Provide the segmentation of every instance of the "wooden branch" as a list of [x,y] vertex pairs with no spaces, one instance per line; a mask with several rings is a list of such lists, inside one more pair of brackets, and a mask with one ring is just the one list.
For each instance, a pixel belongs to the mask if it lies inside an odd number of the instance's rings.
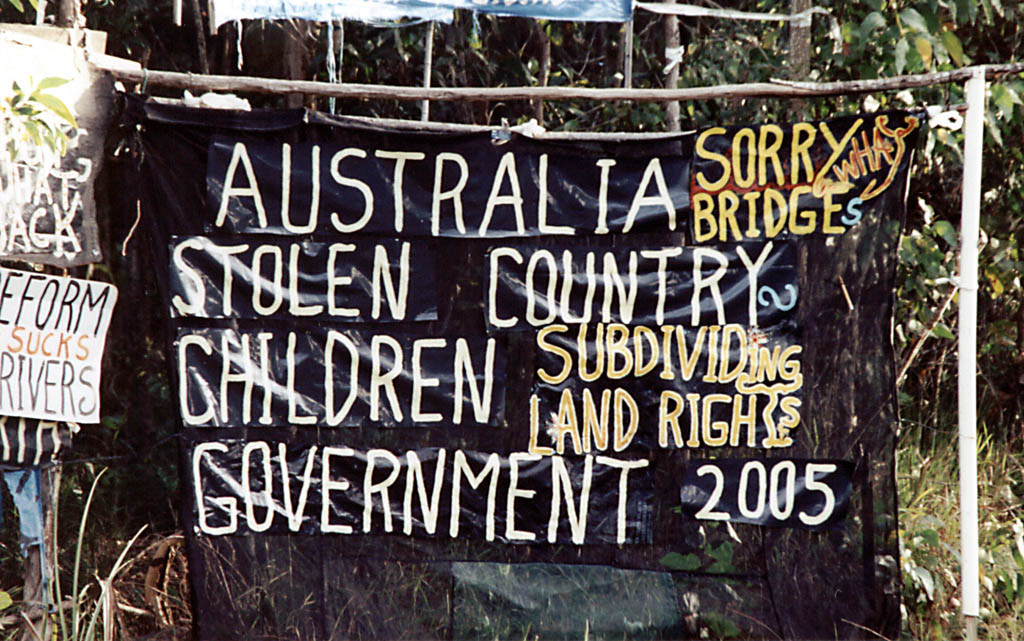
[[56,23],[57,26],[66,28],[76,26],[77,18],[79,13],[78,0],[60,0],[58,4]]
[[[542,88],[547,87],[550,78],[551,56],[551,40],[540,21],[536,19],[533,23],[534,32],[538,39],[541,49],[540,53],[538,86]],[[544,101],[539,99],[532,102],[534,117],[538,123],[543,126],[544,122]]]
[[906,359],[900,368],[897,376],[896,383],[897,388],[901,386],[908,372],[911,365],[915,360],[919,353],[924,343],[941,320],[949,307],[955,295],[959,291],[959,287],[952,287],[940,306],[939,310],[926,329],[919,335]]
[[[358,84],[340,84],[311,81],[272,79],[243,76],[209,75],[117,67],[101,59],[93,59],[94,66],[110,73],[114,79],[124,82],[171,89],[188,89],[194,93],[206,91],[265,94],[304,94],[347,99],[433,101],[569,100],[656,102],[675,101],[696,101],[729,98],[801,98],[846,95],[896,90],[964,82],[972,75],[975,67],[967,67],[951,71],[901,76],[881,79],[818,83],[798,82],[776,79],[766,82],[672,89],[587,88],[579,87],[418,87]],[[1007,74],[1024,73],[1024,63],[985,65],[987,78],[998,78]]]
[[[344,124],[349,121],[365,125],[380,126],[412,132],[438,132],[463,134],[468,133],[491,132],[497,130],[517,131],[515,128],[489,125],[476,125],[430,121],[430,122],[346,115],[330,117],[332,121]],[[668,140],[678,138],[679,134],[671,132],[574,132],[546,131],[535,137],[545,140],[618,142],[635,141]],[[155,99],[170,104],[183,104],[183,101],[164,99]]]
[[206,33],[201,11],[200,0],[190,0],[190,8],[193,14],[193,23],[196,35],[197,53],[201,72],[205,74],[209,74],[209,61],[207,52]]
[[[433,57],[433,45],[435,37],[435,21],[429,21],[428,26],[427,33],[425,37],[424,56],[424,66],[422,86],[428,89],[431,85],[432,79]],[[428,100],[421,101],[421,121],[430,121],[430,104]],[[341,71],[340,67],[338,73],[341,78]],[[344,43],[342,38],[342,51],[344,47]]]

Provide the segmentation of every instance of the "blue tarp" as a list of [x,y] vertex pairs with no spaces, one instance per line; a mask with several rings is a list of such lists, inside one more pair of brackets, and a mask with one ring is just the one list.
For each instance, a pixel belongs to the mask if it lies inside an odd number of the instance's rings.
[[293,18],[322,21],[346,19],[376,24],[385,24],[404,19],[450,22],[455,8],[507,16],[520,16],[556,20],[621,22],[630,21],[632,14],[632,0],[213,0],[214,23],[218,26],[226,22],[242,19],[274,19]]
[[520,16],[554,20],[613,22],[625,22],[632,18],[632,0],[421,0],[427,3],[507,16]]

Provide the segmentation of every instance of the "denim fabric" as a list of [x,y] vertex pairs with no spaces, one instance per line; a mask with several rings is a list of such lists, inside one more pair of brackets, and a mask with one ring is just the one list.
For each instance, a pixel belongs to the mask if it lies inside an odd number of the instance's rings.
[[34,545],[41,545],[43,541],[43,513],[40,495],[40,472],[38,468],[28,469],[10,470],[3,473],[6,484],[13,498],[15,506],[18,510],[21,536],[21,549],[24,557],[28,548]]
[[[27,469],[7,470],[3,471],[4,480],[13,498],[14,504],[18,512],[21,537],[21,552],[23,557],[27,557],[29,548],[39,546],[42,594],[44,602],[49,603],[48,590],[49,579],[44,540],[44,530],[43,507],[40,489],[40,468],[28,468]],[[2,505],[0,505],[0,519],[2,519]]]

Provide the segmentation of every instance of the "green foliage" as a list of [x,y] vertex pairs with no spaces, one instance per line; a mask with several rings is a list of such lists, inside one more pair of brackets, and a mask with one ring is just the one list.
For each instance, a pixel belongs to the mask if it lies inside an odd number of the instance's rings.
[[[54,631],[54,639],[61,641],[94,641],[96,637],[96,626],[108,603],[106,596],[114,579],[124,568],[126,555],[147,526],[143,525],[122,549],[105,580],[96,576],[97,590],[90,592],[87,587],[79,590],[82,565],[82,556],[89,513],[99,481],[107,470],[103,469],[95,475],[79,521],[78,534],[75,547],[75,559],[72,577],[71,606],[69,616],[63,608],[57,608],[54,618],[57,624]],[[63,603],[60,575],[50,584],[53,590],[53,603]],[[55,519],[54,524],[54,540],[57,541],[57,523]]]
[[[957,446],[954,433],[948,432],[945,438],[926,449],[916,444],[902,446],[899,452],[898,487],[901,495],[900,532],[900,562],[903,578],[904,638],[910,640],[941,640],[960,637],[959,514],[956,485],[948,480],[957,476]],[[983,435],[979,448],[980,498],[979,544],[981,552],[981,637],[998,641],[1019,639],[1024,632],[1024,525],[1024,467],[1019,458],[998,446],[991,436]]]
[[22,89],[18,82],[13,83],[9,95],[0,100],[0,120],[2,124],[8,154],[13,160],[24,149],[23,145],[28,143],[61,155],[66,152],[68,140],[68,132],[77,126],[73,115],[64,103],[49,91],[65,84],[69,80],[53,77],[43,78],[35,87],[27,91]]
[[710,634],[710,638],[719,639],[728,639],[740,637],[741,631],[732,620],[718,613],[712,612],[701,613],[701,622],[708,626]]
[[[671,571],[713,574],[725,574],[740,573],[739,569],[733,564],[735,547],[732,541],[724,540],[716,545],[706,539],[698,553],[681,554],[677,552],[669,552],[658,561],[662,566]],[[740,637],[741,629],[726,615],[709,608],[700,612],[699,619],[701,638],[728,639]],[[706,523],[707,530],[717,530],[719,523]],[[726,579],[726,583],[732,582],[732,579]]]
[[[21,0],[6,0],[19,12],[25,12],[25,7]],[[38,9],[38,0],[28,0],[28,2],[33,9]]]
[[684,555],[677,552],[668,552],[660,561],[661,564],[670,570],[679,571],[697,571],[701,566],[701,559],[695,554],[691,553]]

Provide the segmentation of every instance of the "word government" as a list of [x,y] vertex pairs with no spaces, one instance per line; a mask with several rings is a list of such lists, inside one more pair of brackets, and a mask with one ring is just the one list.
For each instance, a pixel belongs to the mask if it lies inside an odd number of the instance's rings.
[[[518,542],[626,543],[637,518],[627,510],[648,498],[644,481],[637,481],[651,462],[591,455],[572,463],[561,457],[542,457],[521,451],[505,455],[441,449],[432,452],[409,450],[401,455],[380,448],[361,452],[344,446],[312,446],[298,455],[285,444],[251,440],[238,452],[220,441],[198,443],[192,451],[191,464],[198,533],[214,536],[234,535],[244,527],[253,532],[265,532],[282,520],[290,532],[300,532],[311,523],[318,533],[342,535],[396,533],[397,528],[405,535],[467,536],[493,541]],[[613,519],[588,519],[592,504],[609,502]],[[240,468],[241,475],[221,485],[223,470]],[[538,496],[541,487],[550,488],[550,500]],[[596,528],[611,522],[612,532],[595,532]],[[569,532],[560,532],[564,523]]]

